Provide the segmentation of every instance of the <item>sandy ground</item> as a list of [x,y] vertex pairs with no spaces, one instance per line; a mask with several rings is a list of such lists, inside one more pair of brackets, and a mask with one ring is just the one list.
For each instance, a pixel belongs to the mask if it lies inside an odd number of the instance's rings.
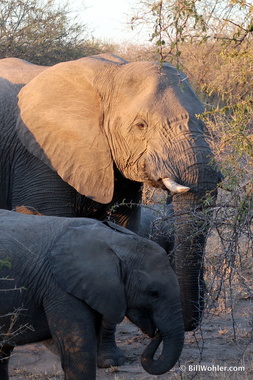
[[[253,379],[253,355],[252,332],[252,310],[253,302],[249,299],[242,299],[237,302],[234,312],[236,327],[236,341],[234,337],[233,321],[230,313],[222,314],[214,309],[204,318],[200,329],[194,333],[187,333],[184,348],[179,362],[168,374],[157,376],[148,375],[140,366],[140,356],[150,339],[145,336],[132,324],[126,319],[117,328],[117,342],[125,354],[126,358],[126,364],[120,367],[107,369],[97,369],[97,379],[102,380],[141,380],[189,379],[193,378],[200,379]],[[16,348],[10,362],[10,380],[34,379],[49,380],[63,379],[63,375],[58,357],[53,354],[42,344],[34,344]]]

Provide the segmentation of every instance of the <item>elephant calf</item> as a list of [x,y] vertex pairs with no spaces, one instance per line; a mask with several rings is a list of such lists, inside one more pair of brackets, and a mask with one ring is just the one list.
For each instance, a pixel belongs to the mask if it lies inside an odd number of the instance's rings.
[[[171,369],[179,358],[183,346],[184,336],[183,320],[179,296],[179,286],[175,275],[171,268],[165,251],[157,244],[112,223],[85,218],[73,218],[24,215],[0,209],[0,290],[1,341],[0,380],[8,380],[8,359],[15,346],[53,338],[61,357],[61,362],[66,380],[92,380],[96,378],[96,364],[97,348],[102,318],[111,323],[120,323],[125,315],[153,339],[142,354],[142,364],[145,370],[152,374],[161,374]],[[155,352],[162,340],[164,349],[158,359],[153,359]]]

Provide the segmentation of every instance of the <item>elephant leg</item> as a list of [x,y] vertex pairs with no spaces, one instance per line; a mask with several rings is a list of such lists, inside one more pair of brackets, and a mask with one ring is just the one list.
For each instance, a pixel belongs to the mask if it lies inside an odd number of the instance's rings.
[[0,379],[3,380],[9,380],[8,368],[9,360],[12,350],[13,352],[13,347],[8,345],[1,347],[0,356]]
[[117,346],[115,340],[115,334],[116,326],[115,324],[106,322],[103,319],[102,326],[101,338],[98,353],[98,366],[102,368],[107,368],[111,366],[119,366],[124,364],[125,360],[124,354],[122,352]]
[[97,354],[97,343],[99,339],[99,334],[102,322],[99,314],[82,301],[66,293],[61,289],[55,290],[51,288],[51,292],[55,296],[49,299],[44,298],[45,311],[49,327],[51,334],[61,358],[61,364],[65,375],[64,380],[96,380]]

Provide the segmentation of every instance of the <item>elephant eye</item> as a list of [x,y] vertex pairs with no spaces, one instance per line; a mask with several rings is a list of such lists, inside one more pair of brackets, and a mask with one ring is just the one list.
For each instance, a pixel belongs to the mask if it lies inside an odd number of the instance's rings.
[[138,123],[137,126],[140,130],[142,130],[146,129],[146,125],[143,123]]
[[149,294],[151,297],[156,299],[159,298],[159,292],[156,290],[151,290],[150,289]]
[[137,120],[135,124],[138,129],[142,131],[147,129],[147,123],[146,125],[145,121],[141,120]]

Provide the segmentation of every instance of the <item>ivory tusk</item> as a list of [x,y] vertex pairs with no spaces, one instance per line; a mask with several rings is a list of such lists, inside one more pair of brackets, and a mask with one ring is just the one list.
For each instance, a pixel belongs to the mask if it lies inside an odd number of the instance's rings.
[[189,191],[190,189],[190,188],[179,184],[173,180],[169,178],[164,178],[162,180],[167,189],[174,193],[184,193]]

